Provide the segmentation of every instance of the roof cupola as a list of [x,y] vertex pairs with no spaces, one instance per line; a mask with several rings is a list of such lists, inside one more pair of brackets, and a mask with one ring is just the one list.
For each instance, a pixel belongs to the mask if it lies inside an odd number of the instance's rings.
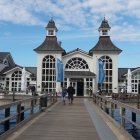
[[48,23],[46,27],[47,32],[47,36],[56,36],[56,32],[58,31],[56,25],[55,27],[55,23],[52,18]]
[[99,39],[96,45],[90,50],[89,49],[89,54],[92,55],[94,54],[92,53],[113,53],[119,54],[123,51],[116,46],[116,44],[115,46],[111,40],[109,35],[108,34],[109,31],[111,27],[109,26],[108,21],[104,18],[98,30],[100,34]]
[[109,34],[108,33],[111,28],[108,23],[108,22],[105,18],[104,16],[104,19],[101,24],[98,30],[101,37],[102,36],[109,36]]
[[57,41],[57,39],[56,32],[58,31],[54,21],[52,18],[48,23],[46,27],[47,33],[47,35],[44,41],[41,45],[34,49],[34,51],[38,52],[36,53],[44,52],[42,53],[47,52],[60,52],[64,54],[65,54],[65,50],[61,47],[61,45],[60,41]]

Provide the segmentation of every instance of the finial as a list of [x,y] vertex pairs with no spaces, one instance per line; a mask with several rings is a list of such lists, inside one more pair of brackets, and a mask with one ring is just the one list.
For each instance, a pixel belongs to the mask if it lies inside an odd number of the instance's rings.
[[51,13],[49,16],[49,21],[53,21],[53,15]]
[[105,15],[104,13],[104,22],[106,20]]

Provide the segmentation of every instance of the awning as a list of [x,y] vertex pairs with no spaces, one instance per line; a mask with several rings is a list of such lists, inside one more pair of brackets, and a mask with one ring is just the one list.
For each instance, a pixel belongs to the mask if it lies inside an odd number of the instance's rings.
[[97,76],[92,72],[88,71],[65,71],[65,78],[84,78],[89,77],[87,78],[92,77],[92,78],[95,77]]

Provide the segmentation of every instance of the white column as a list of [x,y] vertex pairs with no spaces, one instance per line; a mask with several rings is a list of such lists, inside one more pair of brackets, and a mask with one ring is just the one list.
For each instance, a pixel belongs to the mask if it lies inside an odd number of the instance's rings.
[[84,95],[82,96],[86,96],[86,78],[84,78]]
[[12,91],[12,83],[11,76],[10,74],[9,81],[9,91]]
[[95,77],[93,80],[94,88],[93,92],[96,92],[98,90],[98,86],[97,79]]
[[67,87],[69,87],[70,83],[69,78],[67,78]]
[[56,92],[60,91],[61,87],[61,83],[60,82],[56,82]]

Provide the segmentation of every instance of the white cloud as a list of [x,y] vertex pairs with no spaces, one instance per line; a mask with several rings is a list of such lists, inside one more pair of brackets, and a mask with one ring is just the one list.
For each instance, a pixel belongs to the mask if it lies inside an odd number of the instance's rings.
[[[112,27],[111,32],[114,38],[122,40],[136,40],[140,37],[139,33],[136,29],[136,27],[140,26],[139,24],[140,14],[140,0],[105,0],[107,1],[101,0],[47,0],[0,0],[0,21],[2,21],[11,22],[15,24],[32,25],[41,25],[45,26],[47,24],[47,20],[52,17],[54,17],[58,27],[62,30],[71,30],[71,28],[75,28],[83,30],[86,32],[85,28],[91,28],[91,30],[99,27],[102,19],[105,15],[107,19],[108,19],[111,26]],[[135,22],[132,21],[132,17],[134,21],[135,19]],[[118,37],[115,37],[115,33],[116,35]]]
[[24,24],[31,25],[29,24],[34,25],[40,24],[43,22],[40,22],[40,21],[37,17],[33,16],[33,15],[30,10],[30,7],[28,7],[28,3],[24,3],[24,1],[12,0],[14,1],[10,0],[4,0],[6,1],[1,0],[0,3],[0,21],[13,22],[11,23],[20,24]]
[[114,40],[129,41],[139,41],[140,35],[140,31],[137,30],[138,27],[134,27],[131,25],[129,25],[125,23],[121,26],[116,26],[118,25],[113,26],[112,30],[111,31],[111,36],[113,39]]

